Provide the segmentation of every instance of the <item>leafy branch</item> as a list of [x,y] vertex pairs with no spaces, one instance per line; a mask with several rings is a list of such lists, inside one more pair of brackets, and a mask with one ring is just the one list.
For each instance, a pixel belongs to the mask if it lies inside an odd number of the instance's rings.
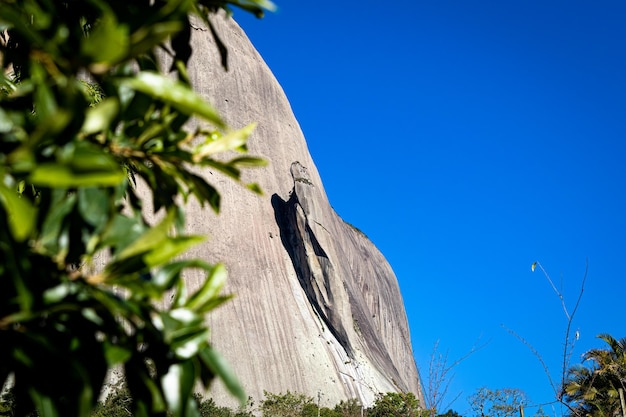
[[[216,11],[239,7],[258,16],[273,5],[265,0],[111,1],[90,0],[7,0],[0,2],[1,64],[0,82],[0,386],[11,384],[17,406],[16,415],[27,415],[34,409],[43,417],[87,415],[95,406],[109,369],[123,369],[133,401],[133,414],[147,416],[198,416],[198,409],[191,392],[199,383],[206,389],[217,375],[243,403],[247,398],[227,364],[210,345],[203,316],[231,298],[221,293],[227,275],[225,266],[180,257],[188,249],[204,239],[184,231],[185,210],[179,204],[193,197],[203,206],[220,211],[220,195],[197,168],[215,170],[258,193],[259,185],[242,183],[242,169],[265,164],[263,160],[247,154],[246,142],[255,125],[234,129],[226,124],[215,109],[194,91],[185,72],[192,52],[190,16],[198,16],[209,25]],[[202,286],[192,293],[187,290],[182,276],[192,270],[205,274]],[[157,51],[165,51],[171,56],[175,77],[163,70]],[[213,30],[212,35],[226,63],[226,48]],[[201,126],[193,131],[187,128],[195,117]],[[162,307],[165,296],[172,296],[172,302]],[[225,160],[224,152],[235,156]]]

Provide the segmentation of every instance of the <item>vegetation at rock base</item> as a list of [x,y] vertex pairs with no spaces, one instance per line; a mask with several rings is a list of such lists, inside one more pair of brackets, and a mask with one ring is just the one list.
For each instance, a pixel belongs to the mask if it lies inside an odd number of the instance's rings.
[[[210,28],[223,59],[218,65],[227,65],[227,54],[211,22],[215,12],[236,6],[260,16],[272,4],[265,0],[128,1],[124,0],[3,0],[0,4],[0,55],[2,59],[0,82],[0,387],[11,383],[16,415],[27,415],[35,408],[42,417],[89,415],[94,409],[109,369],[123,369],[132,399],[129,411],[134,415],[199,416],[192,392],[198,382],[207,388],[216,375],[234,395],[245,401],[245,394],[221,357],[209,344],[203,315],[230,299],[219,293],[226,278],[225,267],[196,260],[177,257],[204,238],[183,233],[185,211],[180,203],[195,198],[201,205],[219,211],[220,193],[193,169],[203,166],[241,183],[241,169],[262,165],[264,161],[246,154],[246,140],[253,126],[231,130],[209,103],[195,93],[185,71],[190,55],[191,17],[198,19]],[[185,289],[181,274],[191,269],[204,273],[204,283],[195,293]],[[158,54],[170,56],[172,68],[160,68]],[[165,293],[172,296],[170,306],[161,307]],[[148,198],[142,199],[137,187],[144,184]],[[219,155],[232,150],[237,155],[227,160]],[[191,119],[200,120],[197,128],[189,128]],[[258,192],[257,184],[241,184]]]
[[[276,394],[265,391],[265,397],[256,409],[250,397],[244,407],[235,410],[217,405],[211,398],[205,399],[199,394],[194,394],[200,417],[250,417],[257,415],[272,417],[427,417],[434,414],[438,417],[463,417],[459,413],[451,409],[444,413],[423,408],[413,393],[392,392],[378,395],[372,407],[363,407],[357,399],[342,401],[333,407],[320,406],[313,398],[301,393],[290,392]],[[626,339],[618,340],[609,335],[603,334],[598,337],[609,346],[605,349],[592,349],[584,355],[584,363],[569,368],[563,399],[568,408],[567,417],[624,417],[622,392],[626,383]],[[539,417],[546,416],[541,406],[533,405],[522,390],[515,388],[501,388],[493,389],[482,387],[468,398],[473,412],[467,417],[514,417],[528,415]],[[94,410],[91,417],[126,417],[132,415],[132,400],[128,388],[122,385],[115,388]],[[0,415],[13,415],[15,398],[10,390],[0,400]],[[536,410],[532,415],[524,410],[528,407]]]
[[[313,398],[300,393],[288,391],[286,393],[274,394],[266,391],[258,409],[254,409],[254,403],[249,399],[247,405],[236,410],[216,405],[211,398],[205,399],[199,394],[193,395],[198,404],[199,416],[204,417],[251,417],[255,415],[261,415],[265,417],[367,417],[381,416],[402,417],[427,416],[419,407],[419,402],[413,394],[395,393],[379,394],[375,404],[371,408],[362,407],[357,398],[343,401],[331,408],[317,405]],[[97,405],[90,417],[127,417],[132,416],[132,398],[127,387],[121,385],[112,390],[106,398]],[[15,403],[13,397],[9,396],[0,400],[0,409],[4,415],[13,415]],[[38,415],[33,413],[33,417]]]

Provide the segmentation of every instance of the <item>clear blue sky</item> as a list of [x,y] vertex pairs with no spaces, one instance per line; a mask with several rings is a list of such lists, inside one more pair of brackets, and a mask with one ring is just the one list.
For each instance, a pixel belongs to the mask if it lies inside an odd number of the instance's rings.
[[[451,0],[382,2],[348,0],[331,2],[277,0],[280,10],[260,21],[235,14],[287,93],[322,178],[332,206],[343,219],[361,229],[379,247],[396,272],[405,302],[417,364],[425,377],[434,342],[453,359],[465,354],[478,339],[487,345],[458,366],[449,394],[463,393],[452,408],[470,417],[466,398],[479,387],[524,389],[534,404],[554,400],[542,367],[531,351],[502,327],[510,328],[525,338],[540,352],[558,381],[566,319],[558,298],[541,272],[531,272],[531,263],[539,260],[563,292],[569,308],[573,307],[588,260],[589,270],[584,295],[573,326],[581,331],[572,362],[579,362],[581,352],[602,345],[594,336],[605,331],[619,338],[626,336],[624,305],[626,286],[626,1]],[[543,411],[555,415],[549,405]]]

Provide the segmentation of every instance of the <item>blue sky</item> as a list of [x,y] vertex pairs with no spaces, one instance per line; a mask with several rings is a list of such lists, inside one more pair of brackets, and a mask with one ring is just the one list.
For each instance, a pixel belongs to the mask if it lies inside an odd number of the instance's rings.
[[[473,415],[465,399],[479,387],[523,389],[535,404],[554,400],[542,366],[530,350],[504,329],[511,329],[526,339],[541,355],[558,381],[566,319],[560,302],[541,271],[531,272],[531,263],[539,260],[562,291],[569,309],[573,308],[588,259],[589,271],[582,301],[573,324],[581,333],[572,361],[579,362],[581,352],[602,345],[594,336],[605,331],[619,338],[626,336],[623,310],[626,279],[626,4],[622,1],[453,0],[380,2],[347,0],[331,2],[278,1],[279,11],[259,21],[236,12],[237,18],[284,88],[305,135],[331,203],[340,216],[366,233],[389,260],[398,278],[406,306],[416,360],[425,378],[434,342],[453,359],[464,355],[478,339],[486,345],[456,367],[450,395],[462,394],[451,407],[466,416]],[[547,405],[543,410],[552,415],[560,413]]]

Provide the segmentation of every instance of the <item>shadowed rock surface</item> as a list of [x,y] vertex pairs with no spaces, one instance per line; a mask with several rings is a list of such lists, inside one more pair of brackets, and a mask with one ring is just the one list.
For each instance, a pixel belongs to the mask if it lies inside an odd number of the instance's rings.
[[[193,52],[189,73],[194,87],[215,106],[233,127],[242,127],[254,121],[259,123],[249,142],[250,153],[268,159],[269,167],[247,171],[245,180],[259,182],[266,195],[258,196],[210,171],[203,172],[222,194],[222,212],[219,216],[191,204],[188,214],[188,227],[192,232],[210,235],[207,242],[191,251],[190,256],[227,264],[229,272],[227,291],[236,294],[236,298],[207,317],[212,333],[212,342],[227,359],[256,403],[263,398],[263,389],[272,392],[301,392],[316,398],[319,392],[324,405],[355,397],[369,406],[378,392],[411,391],[422,397],[403,302],[395,275],[384,257],[362,233],[343,221],[330,206],[319,175],[309,153],[305,140],[281,87],[243,32],[233,20],[216,15],[213,20],[220,37],[228,49],[229,72],[220,68],[220,58],[209,31],[201,22],[194,23]],[[233,405],[234,401],[217,382],[209,393],[218,404]],[[187,283],[195,290],[203,276],[189,273]]]

